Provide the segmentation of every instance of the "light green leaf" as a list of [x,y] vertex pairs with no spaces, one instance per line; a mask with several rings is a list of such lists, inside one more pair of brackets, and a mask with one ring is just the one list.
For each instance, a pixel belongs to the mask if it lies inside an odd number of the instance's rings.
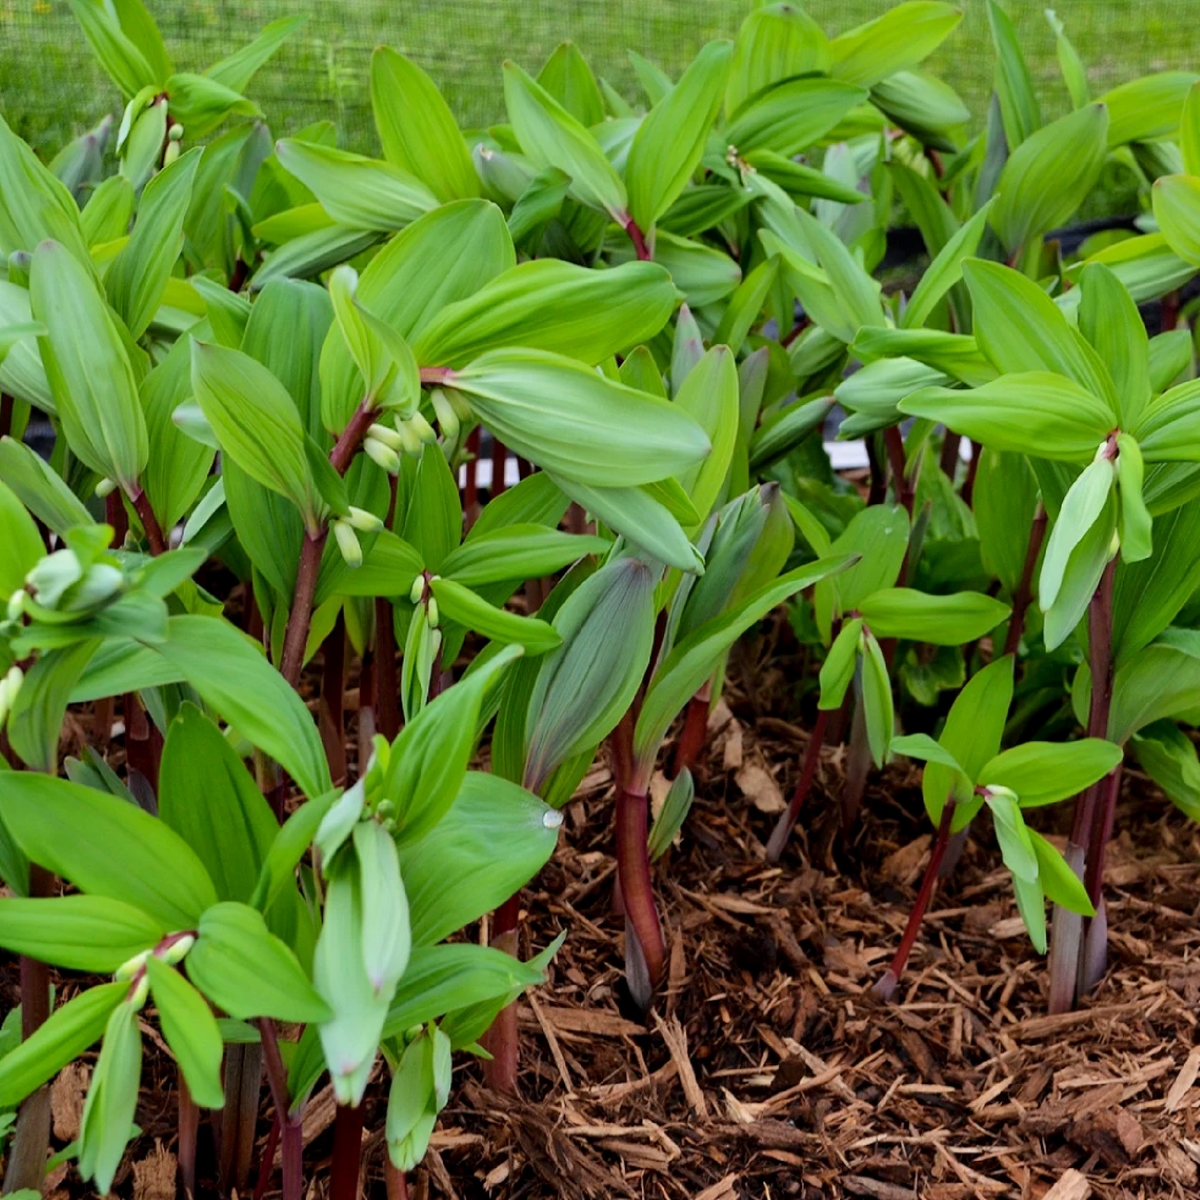
[[929,0],[908,0],[885,12],[883,16],[844,33],[829,43],[832,61],[830,70],[835,77],[868,87],[897,72],[915,67],[935,50],[959,23],[963,13],[950,5]]
[[1007,618],[1011,610],[1009,605],[979,592],[965,591],[948,595],[930,595],[910,588],[891,588],[878,591],[864,598],[857,608],[875,636],[906,638],[937,645],[959,645],[982,637]]
[[519,644],[531,655],[543,654],[561,645],[561,637],[550,625],[535,618],[523,616],[494,606],[460,583],[448,578],[435,578],[430,585],[441,613],[453,621],[502,644]]
[[214,1109],[224,1107],[224,1097],[221,1082],[221,1067],[224,1049],[220,1030],[207,1001],[174,969],[152,955],[145,964],[153,998],[166,1040],[186,1081],[193,1101],[199,1106]]
[[847,690],[853,680],[858,661],[863,623],[862,618],[853,618],[844,622],[832,644],[820,669],[819,678],[820,689],[819,708],[825,710],[835,710],[841,707]]
[[142,1043],[137,1011],[127,1000],[115,1008],[109,1017],[99,1057],[93,1072],[81,1119],[78,1166],[81,1177],[94,1181],[99,1195],[108,1194],[130,1137],[138,1098],[142,1058]]
[[1082,298],[1079,311],[1079,328],[1103,360],[1115,386],[1117,416],[1122,428],[1134,426],[1150,400],[1149,344],[1144,323],[1131,296],[1112,271],[1100,263],[1089,263],[1080,275]]
[[1155,181],[1152,190],[1154,216],[1169,248],[1193,267],[1200,265],[1200,178],[1191,174],[1163,176]]
[[52,899],[8,898],[0,907],[0,944],[11,953],[29,955],[63,968],[109,975],[134,955],[154,946],[168,931],[165,924],[130,904],[101,895],[69,895]]
[[887,758],[894,731],[894,702],[886,660],[876,638],[864,628],[862,643],[862,701],[871,756],[877,767],[882,767]]
[[785,157],[793,157],[822,138],[855,107],[867,99],[868,91],[854,83],[815,77],[785,79],[747,98],[732,115],[722,137],[725,142],[736,147],[740,155],[757,150],[771,150]]
[[770,85],[788,78],[812,72],[826,72],[830,63],[829,41],[821,28],[803,9],[788,3],[771,3],[754,8],[743,22],[738,32],[725,97],[726,112],[731,113],[737,110],[746,99]]
[[1087,466],[1068,491],[1047,542],[1041,570],[1038,591],[1040,605],[1044,612],[1050,610],[1058,596],[1072,553],[1103,513],[1116,483],[1117,474],[1113,460],[1101,456]]
[[891,742],[892,753],[944,766],[956,774],[962,772],[962,768],[955,757],[944,747],[927,735],[918,733],[895,738]]
[[1125,433],[1118,433],[1117,438],[1117,473],[1121,508],[1120,527],[1122,559],[1126,562],[1135,562],[1147,559],[1152,553],[1152,521],[1143,496],[1144,464],[1137,440]]
[[1120,746],[1098,738],[1086,738],[1072,743],[1027,742],[1000,753],[982,768],[977,781],[981,786],[1000,785],[1016,793],[1020,806],[1024,809],[1052,804],[1078,794],[1111,772],[1121,762],[1123,755]]
[[1184,104],[1191,90],[1200,76],[1192,72],[1178,71],[1165,71],[1142,76],[1112,89],[1098,99],[1109,111],[1108,145],[1114,147],[1133,142],[1156,141],[1174,138],[1178,133]]

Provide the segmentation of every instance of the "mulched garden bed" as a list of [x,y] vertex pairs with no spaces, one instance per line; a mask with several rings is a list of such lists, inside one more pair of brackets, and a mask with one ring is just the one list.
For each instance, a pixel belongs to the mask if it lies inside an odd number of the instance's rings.
[[[873,777],[858,829],[847,843],[836,827],[842,752],[830,748],[787,855],[777,869],[765,866],[763,847],[806,744],[806,729],[777,715],[794,713],[787,660],[769,638],[734,666],[698,774],[697,800],[678,844],[655,869],[668,932],[669,983],[647,1022],[630,1009],[619,952],[623,921],[612,914],[611,781],[598,764],[568,810],[558,854],[523,896],[523,955],[569,931],[547,985],[522,1001],[521,1099],[487,1093],[476,1065],[464,1062],[426,1163],[410,1178],[410,1196],[450,1198],[659,1197],[683,1200],[870,1197],[878,1200],[1194,1196],[1200,1174],[1200,1046],[1196,1034],[1200,981],[1200,833],[1131,770],[1109,859],[1110,972],[1083,1012],[1047,1017],[1043,963],[1028,944],[990,833],[969,842],[954,876],[941,884],[895,1004],[883,1005],[870,994],[897,942],[929,849],[916,769],[900,763]],[[138,1200],[174,1197],[174,1070],[155,1034],[138,1119],[143,1131],[114,1190]],[[371,1085],[364,1156],[366,1194],[383,1197],[385,1077]],[[310,1196],[323,1197],[334,1104],[326,1092],[308,1105]],[[87,1068],[65,1072],[53,1089],[56,1145],[70,1140],[77,1128]],[[59,1169],[48,1192],[56,1200],[85,1194],[73,1172]],[[5,969],[5,999],[15,999],[15,964]],[[755,679],[753,696],[736,680]]]

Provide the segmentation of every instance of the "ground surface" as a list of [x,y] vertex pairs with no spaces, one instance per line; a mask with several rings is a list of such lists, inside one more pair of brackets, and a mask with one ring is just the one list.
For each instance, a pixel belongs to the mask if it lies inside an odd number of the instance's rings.
[[[786,858],[775,870],[763,864],[763,844],[807,740],[802,729],[776,715],[791,712],[788,659],[770,633],[732,671],[733,679],[756,679],[754,696],[733,682],[713,723],[695,806],[680,841],[656,869],[669,932],[671,978],[648,1022],[630,1011],[622,990],[620,920],[611,915],[611,798],[607,770],[597,766],[569,810],[558,855],[523,896],[523,953],[569,932],[548,983],[522,1003],[522,1098],[516,1102],[484,1092],[476,1064],[462,1061],[428,1161],[411,1179],[416,1198],[747,1200],[760,1197],[1072,1200],[1195,1196],[1200,1160],[1197,1011],[1200,1000],[1200,835],[1131,771],[1109,860],[1110,973],[1082,1012],[1047,1018],[1043,966],[1024,935],[989,832],[970,842],[954,877],[941,887],[894,1005],[879,1004],[869,993],[894,948],[929,848],[915,772],[900,764],[872,782],[861,826],[847,844],[832,823],[841,775],[839,752],[830,750]],[[148,1027],[148,1069],[137,1119],[143,1130],[115,1191],[138,1200],[173,1198],[175,1073]],[[332,1098],[325,1092],[308,1106],[306,1164],[321,1200],[331,1144]],[[382,1198],[384,1082],[377,1079],[369,1091],[364,1156],[368,1195]],[[87,1066],[67,1072],[55,1086],[56,1146],[76,1136]],[[83,1196],[75,1176],[58,1172],[51,1200]]]
[[[281,133],[316,119],[336,119],[355,148],[371,150],[375,144],[369,105],[369,53],[381,41],[412,54],[435,76],[462,121],[475,126],[501,117],[500,64],[507,56],[534,70],[562,39],[575,39],[599,71],[632,97],[635,81],[624,51],[632,47],[668,70],[677,71],[706,39],[734,34],[752,0],[409,0],[401,5],[380,0],[341,0],[333,5],[300,0],[146,0],[182,70],[200,71],[250,38],[266,22],[284,15],[312,14],[309,24],[259,77],[250,91]],[[41,149],[51,153],[119,101],[114,89],[95,64],[65,0],[0,0],[0,114]],[[1096,93],[1150,70],[1197,67],[1194,0],[1060,0],[1054,5],[1087,66]],[[984,113],[994,67],[984,0],[961,0],[965,20],[929,66],[960,90],[977,118]],[[1007,0],[1048,112],[1063,112],[1067,100],[1056,66],[1054,38],[1042,14],[1047,0]],[[830,33],[844,30],[884,12],[894,0],[805,0],[804,6]]]

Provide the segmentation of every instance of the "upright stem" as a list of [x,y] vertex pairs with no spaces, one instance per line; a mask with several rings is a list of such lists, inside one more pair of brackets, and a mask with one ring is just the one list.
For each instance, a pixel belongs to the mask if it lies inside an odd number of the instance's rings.
[[982,451],[982,446],[977,441],[971,440],[971,457],[968,465],[966,478],[961,493],[962,500],[970,507],[973,502],[973,493]]
[[392,604],[387,598],[380,597],[375,600],[376,645],[375,664],[375,707],[378,732],[392,742],[400,732],[399,684],[396,659],[397,649]]
[[939,463],[942,472],[948,477],[952,484],[956,478],[958,465],[960,457],[961,436],[947,429],[943,440]]
[[162,531],[145,490],[140,490],[132,498],[132,502],[145,531],[152,555],[156,556],[165,552],[168,548]]
[[1005,655],[1017,655],[1023,634],[1026,615],[1032,599],[1032,583],[1033,575],[1043,542],[1047,524],[1047,514],[1043,504],[1039,501],[1032,526],[1021,578],[1014,600],[1004,651]]
[[631,216],[627,216],[624,227],[634,246],[639,261],[651,261],[653,256],[647,244],[643,232]]
[[339,612],[330,635],[325,639],[319,714],[325,750],[334,782],[345,780],[347,771],[344,718],[345,630],[343,613]]
[[914,496],[906,473],[905,454],[903,439],[898,426],[892,425],[883,432],[893,480],[893,487],[896,499],[904,508],[911,520],[913,514]]
[[326,528],[314,533],[305,530],[292,605],[287,623],[282,660],[280,670],[286,681],[294,688],[298,686],[304,661],[321,561],[328,533]]
[[357,1106],[339,1105],[336,1113],[330,1177],[329,1200],[358,1200],[359,1178],[362,1153],[362,1137],[365,1113],[364,1107],[361,1103]]
[[279,1145],[281,1126],[281,1117],[276,1113],[272,1124],[259,1166],[259,1172],[252,1200],[263,1200],[270,1180],[274,1157]]
[[396,1168],[385,1150],[385,1185],[387,1200],[408,1200],[409,1195],[405,1173]]
[[468,435],[466,445],[468,456],[465,465],[465,482],[463,490],[463,507],[468,529],[474,518],[474,512],[478,507],[478,473],[477,468],[481,437],[481,429],[477,424]]
[[182,1071],[177,1069],[178,1095],[178,1168],[185,1195],[189,1200],[196,1194],[196,1166],[199,1111],[191,1095]]
[[915,942],[937,882],[940,867],[950,836],[955,804],[953,797],[949,795],[945,802],[927,866],[900,943],[888,969],[873,989],[879,997],[886,1000],[891,999],[902,975]]
[[775,863],[779,861],[790,837],[804,800],[814,778],[829,721],[831,710],[820,709],[810,736],[800,776],[787,809],[780,817],[767,844],[766,854],[768,862]]
[[[665,946],[658,912],[654,897],[647,843],[649,803],[644,789],[633,782],[628,786],[618,785],[616,804],[617,870],[626,918],[626,939],[627,977],[633,997],[643,1010],[648,1010],[654,989],[661,980],[665,961]],[[639,971],[629,967],[644,967],[646,978],[641,980]],[[636,941],[636,946],[629,945],[631,938]]]
[[12,431],[15,406],[14,397],[7,392],[0,392],[0,437],[10,436]]
[[854,706],[847,757],[846,777],[842,801],[842,831],[847,835],[852,831],[860,808],[871,766],[871,757],[866,725],[864,703],[859,695]]
[[105,497],[105,519],[107,524],[113,528],[114,532],[113,544],[119,547],[124,543],[128,530],[128,515],[123,502],[122,495],[119,490],[114,490]]
[[886,496],[887,474],[883,463],[879,457],[877,439],[873,436],[869,436],[864,440],[870,469],[870,485],[867,500],[867,506],[882,504]]
[[[489,1061],[485,1060],[483,1067],[485,1081],[492,1090],[508,1095],[515,1095],[517,1091],[519,1063],[519,1036],[516,1004],[511,1004],[502,1009],[480,1042],[493,1058]],[[493,914],[491,946],[517,958],[520,899],[518,892],[512,896]]]
[[288,1099],[287,1074],[279,1048],[274,1022],[269,1018],[259,1018],[258,1023],[262,1039],[263,1056],[276,1113],[281,1124],[282,1138],[282,1200],[304,1200],[302,1155],[303,1147],[301,1124],[298,1116],[291,1113]]
[[674,773],[676,777],[685,769],[690,768],[703,748],[711,700],[711,680],[708,680],[697,692],[689,703],[682,731],[676,746]]

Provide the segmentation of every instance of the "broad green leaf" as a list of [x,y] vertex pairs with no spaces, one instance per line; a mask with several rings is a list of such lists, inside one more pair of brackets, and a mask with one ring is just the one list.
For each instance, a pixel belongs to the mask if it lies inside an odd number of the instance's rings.
[[820,669],[819,678],[820,689],[819,708],[825,710],[835,710],[841,707],[847,690],[853,680],[858,661],[863,623],[863,619],[857,617],[844,622],[832,644]]
[[1166,243],[1173,252],[1193,267],[1200,265],[1200,177],[1192,175],[1172,175],[1161,177],[1154,182],[1152,193],[1154,214]]
[[732,115],[721,137],[743,155],[756,150],[769,150],[786,157],[792,157],[821,139],[856,106],[867,99],[868,93],[855,83],[816,77],[784,79],[747,98]]
[[897,72],[915,67],[940,45],[961,20],[962,12],[950,5],[929,0],[907,0],[886,12],[880,17],[842,34],[830,42],[831,72],[835,77],[868,87]]
[[1082,881],[1065,860],[1062,854],[1046,839],[1032,829],[1027,829],[1038,863],[1038,882],[1047,897],[1053,902],[1085,916],[1093,916],[1095,911]]
[[1023,577],[1032,526],[1036,515],[1039,496],[1037,479],[1023,455],[1004,453],[988,448],[982,452],[976,475],[972,503],[983,562],[989,572],[998,577],[1009,594],[1015,596]]
[[14,1049],[0,1059],[0,1104],[13,1109],[27,1096],[54,1077],[63,1066],[77,1058],[100,1038],[111,1014],[126,996],[129,986],[125,981],[100,985],[84,990],[66,1004],[56,1008],[45,1023]]
[[166,82],[165,93],[169,98],[169,116],[172,123],[181,123],[192,137],[202,137],[212,132],[224,121],[234,115],[252,118],[261,118],[263,114],[256,104],[232,89],[207,76],[186,72],[180,72],[172,75]]
[[[1200,706],[1200,665],[1191,631],[1169,631],[1162,639],[1129,656],[1115,673],[1108,737],[1118,744],[1124,744],[1130,736],[1153,722],[1166,718],[1178,718],[1195,712]],[[1082,701],[1085,713],[1090,691],[1086,668],[1081,666],[1075,687],[1077,708]]]
[[1181,117],[1179,139],[1185,174],[1193,176],[1200,175],[1200,80],[1191,86],[1188,90]]
[[1039,603],[1045,613],[1042,635],[1048,650],[1056,649],[1074,630],[1085,614],[1105,568],[1113,553],[1113,543],[1117,525],[1117,503],[1115,494],[1110,487],[1106,504],[1099,518],[1094,521],[1071,552],[1062,579],[1061,586],[1053,604],[1045,608],[1046,601],[1039,587]]
[[69,895],[52,899],[7,898],[0,908],[0,944],[12,953],[28,955],[64,968],[109,975],[135,955],[156,945],[168,931],[164,924],[133,905],[101,895]]
[[25,576],[45,555],[45,547],[33,519],[10,487],[5,482],[0,482],[0,525],[5,531],[5,542],[0,547],[0,600],[6,601],[13,592],[23,588]]
[[934,76],[921,71],[900,71],[875,84],[871,91],[871,103],[891,121],[929,147],[948,152],[957,151],[958,143],[954,134],[970,122],[970,112],[957,92],[948,84]]
[[1099,457],[1084,469],[1068,491],[1047,542],[1038,586],[1039,604],[1045,612],[1055,604],[1072,553],[1104,511],[1117,480],[1115,464],[1108,457]]
[[283,167],[308,187],[334,221],[357,229],[386,230],[400,229],[437,206],[437,197],[419,180],[393,164],[295,139],[285,139],[277,144],[277,154]]
[[[178,835],[153,816],[113,796],[60,779],[28,772],[6,774],[0,794],[0,813],[8,830],[30,859],[69,881],[85,893],[122,901],[139,909],[170,930],[194,928],[199,915],[217,901],[213,884],[199,858]],[[73,832],[69,838],[62,835],[67,828]]]
[[1130,744],[1139,764],[1180,810],[1193,821],[1200,817],[1200,763],[1195,746],[1185,733],[1168,719],[1150,725],[1132,737]]
[[170,618],[168,639],[154,649],[197,690],[202,699],[251,742],[279,762],[309,798],[321,796],[332,789],[329,770],[317,730],[303,702],[249,639],[227,622],[209,617],[185,615]]
[[611,381],[579,363],[545,351],[493,350],[452,376],[453,385],[465,393],[482,421],[506,446],[554,474],[595,487],[634,486],[677,474],[703,458],[712,448],[702,429],[676,406]]
[[1178,329],[1160,334],[1149,340],[1149,370],[1151,393],[1158,393],[1166,390],[1179,380],[1184,373],[1191,373],[1192,359],[1192,348],[1189,331]]
[[501,644],[517,644],[522,646],[532,655],[544,654],[561,644],[561,637],[550,625],[543,621],[508,611],[490,604],[470,589],[452,579],[439,577],[432,580],[431,588],[441,613],[453,621]]
[[524,152],[539,170],[554,166],[571,177],[570,196],[582,204],[607,213],[621,225],[627,220],[625,186],[592,134],[538,83],[511,61],[504,64],[504,89],[506,106],[513,131]]
[[862,701],[871,756],[877,767],[882,767],[887,758],[894,731],[894,703],[886,660],[876,638],[864,629],[862,659]]
[[834,404],[833,397],[824,396],[808,401],[788,405],[769,415],[753,433],[749,447],[750,457],[749,466],[759,472],[787,455],[823,425]]
[[1001,785],[1015,792],[1022,809],[1052,804],[1077,794],[1108,774],[1121,762],[1123,755],[1120,746],[1098,738],[1086,738],[1072,743],[1027,742],[1000,753],[983,767],[977,781],[981,786]]
[[1013,797],[1001,791],[993,791],[986,798],[986,803],[991,811],[1004,863],[1016,877],[1027,882],[1035,882],[1038,875],[1038,864],[1021,811]]
[[900,328],[911,330],[923,326],[937,305],[950,289],[963,278],[963,260],[974,256],[979,246],[993,201],[989,201],[968,221],[952,235],[930,264],[908,301],[900,322]]
[[718,40],[704,46],[670,93],[659,102],[642,121],[633,140],[625,170],[631,215],[642,229],[648,232],[684,190],[699,163],[721,102],[732,55],[732,44]]
[[269,932],[259,911],[236,902],[223,902],[210,907],[199,920],[197,940],[184,961],[189,979],[213,1002],[235,1018],[247,1020],[257,1017],[269,1017],[286,1022],[308,1022],[326,1020],[330,1011],[308,979],[292,951],[281,940]]
[[519,346],[565,355],[593,365],[656,335],[668,321],[677,300],[669,273],[659,264],[630,262],[602,272],[551,259],[526,261],[492,280],[470,297],[446,306],[427,324],[412,346],[421,364],[460,367],[487,351]]
[[929,418],[993,450],[1016,452],[1064,462],[1088,462],[1113,428],[1114,419],[1106,404],[1068,378],[1044,370],[1003,375],[993,382],[970,391],[927,388],[908,396],[898,404],[902,413]]
[[162,757],[159,788],[159,817],[192,847],[206,867],[220,900],[249,901],[254,892],[263,863],[278,830],[276,819],[250,773],[217,727],[192,704],[184,704],[169,728]]
[[29,447],[9,436],[0,438],[0,474],[7,485],[32,515],[61,537],[73,526],[94,524],[88,510],[57,473]]
[[976,777],[986,763],[998,754],[1013,693],[1013,657],[1003,656],[977,672],[960,692],[949,712],[938,743],[962,766],[960,772],[935,761],[928,762],[922,782],[926,812],[935,824],[939,823],[944,803],[950,795],[961,805],[971,801]]
[[1156,141],[1175,138],[1178,133],[1184,105],[1199,76],[1193,72],[1165,71],[1146,75],[1118,86],[1098,99],[1107,108],[1109,115],[1108,145],[1114,147],[1133,142]]
[[[1019,913],[1025,925],[1032,944],[1039,954],[1045,954],[1047,947],[1047,932],[1045,914],[1045,896],[1040,879],[1028,880],[1013,873],[1012,878],[1013,890]],[[1024,828],[1024,832],[1032,848],[1032,831]]]
[[1117,474],[1121,507],[1120,528],[1122,559],[1127,562],[1137,562],[1149,558],[1152,552],[1152,520],[1143,496],[1144,464],[1137,440],[1125,433],[1118,433],[1117,438]]
[[[874,326],[861,328],[850,347],[870,367],[876,360],[900,357],[912,360],[970,386],[980,386],[995,379],[998,373],[991,361],[982,354],[974,337],[928,329],[892,328]],[[843,389],[853,384],[854,375],[839,386]],[[867,396],[867,402],[874,405],[873,397]]]
[[891,743],[892,753],[943,766],[956,773],[960,773],[963,769],[955,757],[939,743],[927,735],[918,733],[894,738]]
[[598,537],[569,534],[543,525],[520,523],[501,527],[471,537],[442,561],[439,573],[467,587],[472,587],[547,576],[556,573],[586,555],[598,555],[607,552],[610,543]]
[[1130,431],[1137,440],[1145,462],[1195,461],[1200,457],[1200,381],[1190,381],[1167,391],[1153,401],[1138,422]]
[[1010,151],[1015,150],[1043,126],[1037,96],[1015,24],[1012,19],[996,0],[988,0],[988,20],[997,57],[995,83],[1005,138]]
[[1011,607],[980,592],[965,591],[949,595],[930,595],[910,588],[886,588],[865,597],[857,607],[872,633],[879,637],[899,637],[940,645],[958,645],[980,638],[1007,618]]
[[395,841],[376,821],[366,821],[355,824],[352,837],[357,861],[362,908],[361,943],[364,967],[369,981],[376,992],[391,995],[407,964],[412,942],[407,898],[401,876]]
[[1102,262],[1111,268],[1139,304],[1160,297],[1181,286],[1195,275],[1195,264],[1184,259],[1171,248],[1162,233],[1157,233],[1128,238],[1114,243],[1092,255],[1089,261]]
[[207,1001],[177,970],[152,955],[145,963],[154,1003],[165,1038],[187,1083],[192,1100],[202,1108],[223,1108],[224,1098],[221,1081],[221,1067],[224,1049],[220,1030]]
[[907,550],[909,533],[909,520],[901,505],[871,505],[855,515],[829,548],[828,555],[859,554],[859,561],[829,581],[818,586],[814,597],[818,623],[827,637],[832,617],[856,610],[864,599],[878,590],[895,584]]
[[1144,324],[1132,297],[1113,272],[1100,263],[1089,263],[1080,275],[1082,298],[1079,311],[1079,328],[1103,360],[1114,383],[1117,401],[1116,412],[1122,427],[1129,428],[1135,425],[1151,398],[1149,345]]
[[108,1020],[99,1057],[93,1071],[81,1119],[79,1146],[78,1169],[82,1178],[93,1180],[99,1195],[108,1194],[129,1140],[138,1099],[142,1059],[142,1042],[137,1011],[128,999],[113,1010]]
[[[165,63],[155,55],[153,65],[141,46],[124,31],[115,6],[110,7],[101,0],[70,0],[72,10],[104,69],[118,86],[127,100],[145,87],[165,83],[166,76],[160,74],[165,64],[169,75],[169,61]],[[143,43],[148,50],[150,45]]]
[[713,451],[698,465],[677,474],[678,481],[688,494],[698,514],[705,518],[717,501],[728,472],[738,427],[738,377],[735,356],[727,346],[713,346],[689,373],[675,396],[675,405],[694,419],[710,440]]
[[307,16],[291,16],[278,19],[265,26],[253,41],[208,68],[204,73],[208,78],[236,92],[243,92],[255,74],[276,52],[288,37],[308,22]]
[[427,570],[439,573],[446,556],[458,547],[462,539],[463,515],[457,482],[439,446],[430,444],[423,448],[420,461],[413,479],[412,491],[402,531],[406,540],[420,555]]
[[242,352],[194,340],[192,352],[192,380],[197,400],[223,449],[253,480],[289,499],[298,507],[309,529],[315,529],[321,506],[304,440],[305,432],[295,403],[281,383],[264,366]]
[[925,388],[950,382],[941,372],[906,357],[880,359],[869,363],[838,385],[834,391],[835,398],[849,414],[839,430],[839,438],[857,437],[899,423],[903,418],[897,407],[899,401]]
[[713,345],[727,345],[735,355],[741,352],[747,336],[753,326],[757,324],[761,316],[764,302],[775,284],[778,274],[779,261],[775,258],[769,258],[744,277],[729,301],[713,336]]
[[[744,156],[746,162],[781,188],[792,199],[802,202],[808,197],[832,200],[842,204],[860,204],[866,202],[867,196],[823,171],[806,166],[771,150],[757,149]],[[750,191],[732,192],[729,188],[719,189],[727,197],[738,198],[738,207],[752,199]],[[685,193],[676,207],[684,204],[699,188]],[[671,226],[674,232],[685,234],[689,232],[686,228],[676,229]],[[664,223],[670,225],[673,216],[669,213]],[[698,232],[714,223],[706,223]]]
[[746,17],[738,31],[725,97],[725,107],[728,114],[736,111],[746,99],[768,86],[781,80],[815,71],[826,72],[830,61],[829,42],[821,27],[798,6],[786,3],[773,3],[757,7]]
[[139,492],[138,478],[146,463],[149,451],[144,417],[138,399],[136,381],[123,338],[115,320],[85,268],[61,244],[45,241],[35,251],[31,273],[31,300],[33,314],[49,331],[38,341],[64,433],[73,452],[92,470],[118,483],[131,497]]
[[675,645],[656,670],[644,697],[634,732],[633,745],[635,758],[648,772],[670,724],[719,663],[723,654],[743,633],[773,609],[798,592],[851,565],[855,560],[852,554],[840,554],[812,562],[782,576],[692,632]]
[[1074,108],[1079,109],[1090,103],[1091,96],[1086,70],[1074,46],[1067,36],[1062,21],[1057,18],[1054,10],[1048,9],[1045,14],[1056,36],[1056,52],[1060,69]]
[[538,84],[548,92],[584,126],[588,128],[601,123],[605,118],[604,101],[598,84],[584,56],[576,45],[569,41],[559,45],[542,66],[537,78]]
[[479,196],[479,182],[465,142],[449,108],[430,77],[408,58],[385,46],[374,50],[371,66],[371,97],[376,126],[385,157],[410,175],[422,181],[441,202]]
[[440,822],[421,838],[399,845],[401,871],[409,901],[414,951],[442,940],[515,894],[548,860],[556,845],[561,816],[525,789],[493,775],[469,771],[454,802]]
[[385,528],[377,535],[361,566],[345,575],[338,585],[338,593],[347,596],[386,597],[407,597],[415,579],[425,567],[424,559],[416,549]]
[[1048,232],[1064,224],[1076,212],[1098,181],[1107,153],[1108,113],[1102,104],[1085,106],[1031,134],[1012,154],[1001,173],[989,222],[1011,254],[1023,249]]

